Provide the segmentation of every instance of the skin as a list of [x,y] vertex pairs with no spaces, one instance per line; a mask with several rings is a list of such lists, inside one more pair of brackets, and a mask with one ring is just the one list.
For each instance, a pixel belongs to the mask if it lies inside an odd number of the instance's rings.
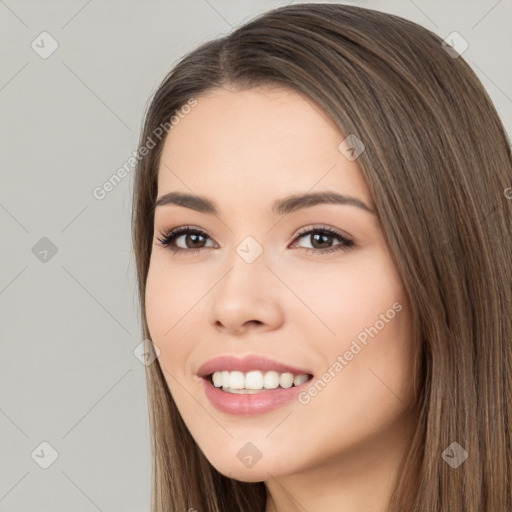
[[[351,162],[337,147],[346,138],[316,104],[291,90],[265,87],[241,91],[225,88],[197,97],[198,103],[167,135],[159,167],[158,197],[174,190],[208,197],[219,206],[219,216],[209,215],[176,205],[157,206],[154,221],[155,234],[146,289],[146,313],[152,340],[160,350],[159,361],[182,418],[205,456],[217,470],[228,477],[248,482],[265,481],[268,493],[266,512],[314,511],[384,512],[398,473],[398,466],[414,427],[414,418],[409,409],[414,402],[414,356],[409,301],[386,244],[378,216],[351,205],[322,204],[280,216],[271,214],[272,201],[293,194],[331,190],[357,198],[373,209],[370,192],[356,159]],[[215,356],[259,354],[308,370],[318,378],[348,349],[358,334],[374,324],[395,302],[403,306],[367,344],[307,405],[294,401],[268,413],[240,417],[218,411],[208,400],[196,372],[201,365]],[[199,243],[184,234],[174,242],[180,247],[202,247],[198,253],[174,253],[157,241],[172,228],[190,224],[208,234]],[[333,228],[354,241],[354,247],[324,254],[322,248],[341,244],[335,236],[318,243],[311,234],[297,238],[298,230],[319,225]],[[246,236],[255,237],[264,252],[250,265],[234,251]],[[241,463],[236,453],[249,441],[262,453],[261,459],[250,468]]]

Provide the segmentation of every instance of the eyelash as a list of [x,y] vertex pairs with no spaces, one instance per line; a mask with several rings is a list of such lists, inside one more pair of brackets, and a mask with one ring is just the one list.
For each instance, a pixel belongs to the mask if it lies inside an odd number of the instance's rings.
[[[339,251],[346,251],[354,245],[354,241],[346,237],[336,230],[326,226],[316,226],[300,231],[294,240],[316,233],[320,233],[338,239],[341,243],[333,247],[325,249],[305,248],[303,247],[299,248],[305,250],[307,254],[316,253],[324,254]],[[171,230],[165,233],[161,233],[162,238],[156,238],[160,243],[159,245],[170,250],[175,254],[181,252],[192,254],[201,251],[207,247],[187,249],[176,247],[171,245],[177,238],[183,234],[194,234],[209,238],[205,232],[192,226],[182,226]]]

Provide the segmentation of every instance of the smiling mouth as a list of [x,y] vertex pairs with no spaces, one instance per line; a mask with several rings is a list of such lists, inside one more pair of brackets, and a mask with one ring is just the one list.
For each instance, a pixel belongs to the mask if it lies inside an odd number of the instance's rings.
[[282,373],[275,371],[263,371],[256,370],[245,373],[238,371],[217,371],[210,374],[205,377],[214,387],[219,388],[223,391],[228,393],[243,394],[252,394],[270,391],[280,389],[287,389],[293,387],[297,387],[311,380],[314,376],[310,374],[294,374],[287,372]]

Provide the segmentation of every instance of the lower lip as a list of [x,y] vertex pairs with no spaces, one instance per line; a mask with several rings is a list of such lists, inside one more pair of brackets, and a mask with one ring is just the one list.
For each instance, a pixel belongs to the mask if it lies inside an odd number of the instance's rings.
[[293,386],[289,388],[279,388],[263,391],[259,393],[249,394],[244,394],[224,392],[219,388],[215,387],[209,378],[202,378],[206,395],[214,407],[224,413],[236,415],[251,415],[263,413],[276,409],[295,399],[299,393],[308,386],[313,378],[298,386]]

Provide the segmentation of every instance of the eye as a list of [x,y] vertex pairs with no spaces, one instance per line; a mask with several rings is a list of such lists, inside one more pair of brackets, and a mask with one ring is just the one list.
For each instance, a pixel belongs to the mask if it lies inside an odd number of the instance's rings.
[[[326,226],[315,226],[311,228],[306,228],[299,233],[296,239],[305,238],[307,241],[308,237],[313,247],[311,248],[304,248],[307,253],[330,253],[336,251],[341,251],[346,250],[353,246],[354,242],[333,228]],[[337,239],[340,243],[336,245],[332,245],[329,241],[331,239]]]
[[[354,242],[333,228],[326,226],[315,226],[311,228],[306,228],[300,231],[295,240],[305,239],[309,238],[313,246],[312,248],[298,246],[307,253],[312,253],[323,254],[338,251],[346,250],[354,245]],[[205,232],[193,226],[182,226],[161,234],[157,239],[162,247],[169,248],[175,254],[179,252],[183,252],[191,254],[196,253],[202,249],[206,248],[205,243],[209,238]],[[184,238],[185,248],[176,244],[180,238]],[[331,239],[337,239],[340,243],[332,246]]]
[[[200,230],[191,226],[183,226],[171,230],[166,233],[161,234],[162,238],[157,238],[161,246],[168,248],[175,254],[178,252],[196,253],[203,248],[202,244],[204,240],[208,238],[207,234]],[[176,246],[175,243],[178,239],[183,237],[185,241],[185,248]]]

